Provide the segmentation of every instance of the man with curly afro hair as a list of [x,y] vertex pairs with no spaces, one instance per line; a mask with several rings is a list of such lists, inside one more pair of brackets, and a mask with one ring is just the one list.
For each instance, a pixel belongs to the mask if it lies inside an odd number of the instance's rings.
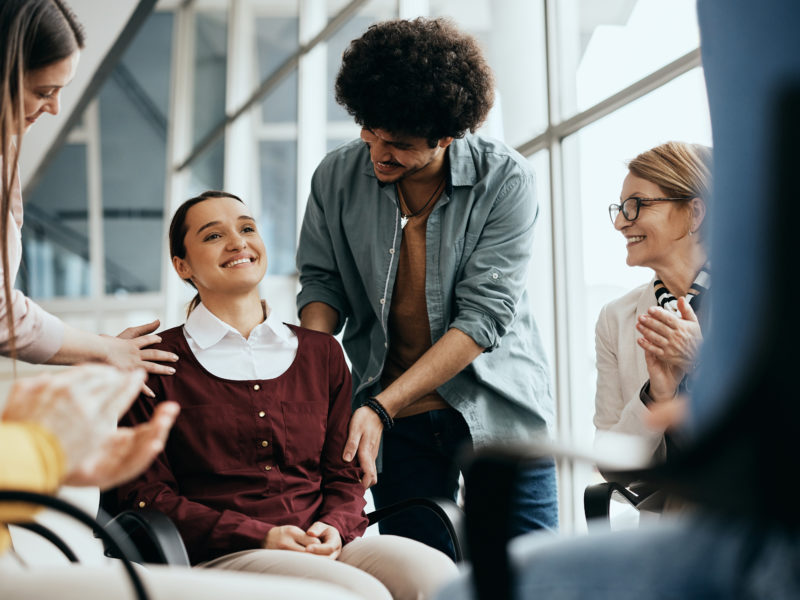
[[[344,460],[358,459],[377,508],[417,495],[457,498],[459,470],[455,458],[462,445],[526,439],[546,434],[554,413],[549,371],[525,290],[537,213],[534,175],[527,160],[501,142],[475,135],[493,104],[493,76],[476,41],[445,20],[420,18],[376,23],[346,49],[336,83],[336,97],[362,128],[360,138],[329,153],[314,173],[297,255],[301,289],[297,302],[302,326],[331,333],[344,329],[343,344],[353,367],[354,399]],[[510,535],[558,526],[555,468],[550,460],[525,471],[516,489]],[[381,521],[381,532],[408,536],[453,555],[452,546],[433,516],[408,514]],[[380,476],[375,463],[381,447]]]

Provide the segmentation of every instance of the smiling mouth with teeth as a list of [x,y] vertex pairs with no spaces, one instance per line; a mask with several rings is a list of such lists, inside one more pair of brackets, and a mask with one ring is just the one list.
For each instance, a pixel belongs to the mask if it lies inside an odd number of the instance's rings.
[[626,238],[628,244],[629,243],[636,243],[641,241],[645,239],[646,236],[633,236]]
[[240,264],[249,263],[253,261],[253,259],[247,258],[241,258],[224,264],[223,267],[226,268],[232,267]]

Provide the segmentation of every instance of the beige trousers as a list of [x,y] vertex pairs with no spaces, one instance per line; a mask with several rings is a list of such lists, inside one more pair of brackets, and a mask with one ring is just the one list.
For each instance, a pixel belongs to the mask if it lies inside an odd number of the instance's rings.
[[199,565],[204,568],[223,569],[265,574],[300,577],[335,584],[368,600],[424,600],[432,597],[441,586],[456,576],[458,572],[456,565],[446,555],[435,549],[410,539],[391,535],[375,535],[357,539],[346,545],[337,560],[300,552],[280,550],[248,550],[227,555]]
[[[171,567],[148,566],[139,570],[146,588],[152,600],[359,600],[360,597],[339,586],[289,577]],[[29,600],[51,598],[62,600],[126,600],[135,598],[130,582],[121,565],[86,567],[82,566],[46,567],[25,569],[0,567],[0,599],[5,600]]]

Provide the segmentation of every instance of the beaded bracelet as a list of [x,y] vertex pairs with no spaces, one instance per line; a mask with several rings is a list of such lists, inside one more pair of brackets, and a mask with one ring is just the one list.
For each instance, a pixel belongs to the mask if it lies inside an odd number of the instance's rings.
[[390,430],[394,425],[394,421],[379,401],[374,397],[370,397],[363,401],[362,406],[366,406],[373,410],[378,416],[383,424],[384,430]]

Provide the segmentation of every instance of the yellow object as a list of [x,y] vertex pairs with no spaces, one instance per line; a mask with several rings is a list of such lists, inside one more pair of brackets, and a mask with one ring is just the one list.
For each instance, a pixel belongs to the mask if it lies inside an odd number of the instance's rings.
[[[66,469],[65,457],[55,436],[37,424],[33,423],[0,423],[0,489],[20,490],[51,494],[56,491]],[[39,508],[32,505],[21,503],[0,504],[0,555],[10,546],[10,537],[5,523],[30,520]]]

